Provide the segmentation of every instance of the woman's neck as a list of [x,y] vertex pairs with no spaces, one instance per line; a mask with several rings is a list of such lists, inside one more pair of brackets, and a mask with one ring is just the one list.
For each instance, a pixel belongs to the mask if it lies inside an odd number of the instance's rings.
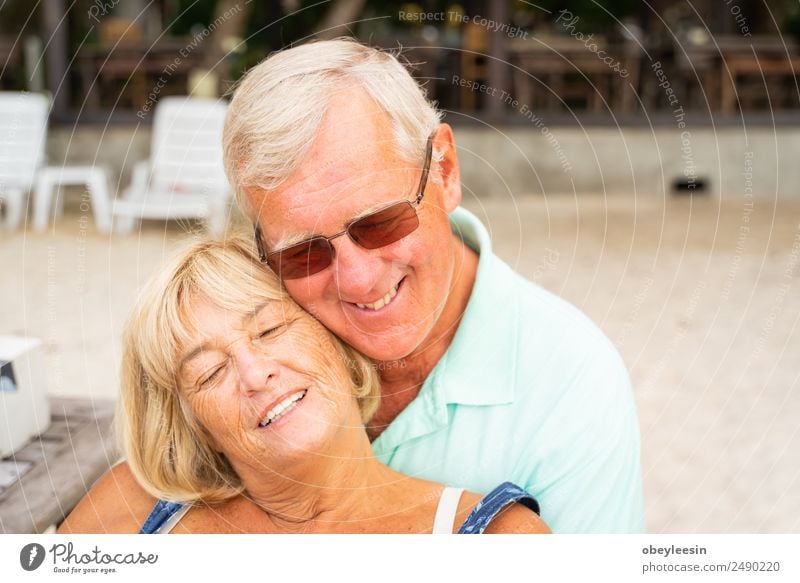
[[[278,532],[298,533],[376,532],[386,529],[388,518],[402,522],[406,520],[412,528],[416,512],[420,510],[421,501],[430,501],[440,486],[400,474],[380,462],[374,455],[365,432],[361,428],[356,436],[335,450],[321,455],[312,455],[283,474],[258,472],[249,468],[237,468],[249,497],[265,511]],[[402,528],[402,523],[394,526]]]

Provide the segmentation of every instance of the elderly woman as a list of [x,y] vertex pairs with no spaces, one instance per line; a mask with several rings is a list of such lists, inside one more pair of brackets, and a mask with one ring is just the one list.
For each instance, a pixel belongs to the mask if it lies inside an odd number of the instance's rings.
[[[508,482],[481,500],[480,495],[399,474],[375,459],[364,426],[380,400],[373,363],[340,341],[290,299],[273,273],[263,268],[247,240],[235,239],[224,242],[198,242],[189,246],[148,284],[140,298],[125,331],[118,431],[127,461],[114,468],[99,482],[62,525],[59,532],[258,532],[281,533],[342,532],[366,533],[495,532],[547,532],[534,499]],[[215,510],[225,504],[227,518],[253,503],[263,512],[236,525],[222,520]]]

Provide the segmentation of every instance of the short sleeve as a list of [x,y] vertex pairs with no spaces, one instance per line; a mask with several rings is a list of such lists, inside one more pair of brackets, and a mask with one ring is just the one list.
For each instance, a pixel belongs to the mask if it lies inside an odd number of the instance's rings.
[[541,505],[542,517],[554,532],[569,533],[640,533],[645,531],[640,458],[640,435],[638,418],[628,373],[614,349],[591,361],[572,380],[550,417],[553,423],[547,430],[538,433],[539,439],[549,440],[554,445],[544,450],[548,453],[529,465],[525,475],[514,477],[524,488],[535,495]]

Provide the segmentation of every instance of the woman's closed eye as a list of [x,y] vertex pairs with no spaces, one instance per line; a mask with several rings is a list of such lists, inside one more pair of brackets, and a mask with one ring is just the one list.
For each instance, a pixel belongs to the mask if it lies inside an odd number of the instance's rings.
[[220,363],[213,367],[203,375],[198,378],[197,385],[199,388],[204,389],[211,387],[222,376],[225,367],[225,363]]
[[257,339],[266,339],[276,335],[279,331],[283,328],[284,324],[278,324],[278,325],[267,327],[260,332]]

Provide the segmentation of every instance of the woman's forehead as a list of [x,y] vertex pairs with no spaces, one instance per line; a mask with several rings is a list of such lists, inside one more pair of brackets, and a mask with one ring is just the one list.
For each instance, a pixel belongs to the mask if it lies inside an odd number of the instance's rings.
[[196,332],[197,328],[208,324],[209,320],[219,321],[221,318],[233,324],[246,325],[254,321],[267,318],[275,321],[287,318],[294,318],[304,313],[300,307],[287,296],[280,298],[259,297],[243,298],[227,298],[223,300],[213,299],[204,294],[194,294],[184,308],[184,322]]
[[306,318],[313,322],[313,317],[304,311],[288,297],[280,299],[257,299],[250,305],[239,306],[235,309],[220,305],[203,296],[197,296],[187,304],[183,321],[183,330],[178,359],[180,369],[184,365],[216,344],[231,332],[244,331],[254,326],[274,326]]

